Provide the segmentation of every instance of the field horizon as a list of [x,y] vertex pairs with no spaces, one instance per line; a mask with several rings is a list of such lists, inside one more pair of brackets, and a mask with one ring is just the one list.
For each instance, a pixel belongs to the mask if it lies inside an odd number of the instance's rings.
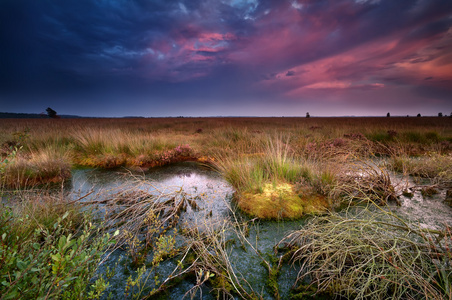
[[[138,119],[142,118],[146,119],[159,118],[157,119],[166,118],[306,118],[306,115],[302,115],[280,116],[276,115],[272,116],[264,116],[242,115],[219,115],[197,116],[186,116],[182,115],[178,116],[141,116],[137,115],[113,116],[87,116],[67,114],[56,115],[61,118],[69,118],[108,119],[125,119],[129,118],[134,119]],[[50,118],[44,113],[1,112],[0,113],[0,119],[16,118],[19,119],[36,118],[45,119]],[[389,118],[385,115],[314,115],[310,114],[309,118]],[[391,118],[419,117],[415,115],[390,115]],[[421,115],[421,117],[440,117],[437,115]],[[442,117],[452,117],[446,114],[441,116]]]

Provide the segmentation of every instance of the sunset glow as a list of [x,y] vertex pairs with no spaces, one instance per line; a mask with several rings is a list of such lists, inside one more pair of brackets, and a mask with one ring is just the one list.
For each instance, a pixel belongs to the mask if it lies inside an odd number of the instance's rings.
[[129,115],[152,116],[302,116],[308,111],[314,116],[349,115],[414,115],[420,112],[424,115],[449,114],[452,109],[452,2],[448,0],[395,1],[391,0],[330,0],[266,1],[260,0],[188,1],[76,1],[21,1],[7,0],[0,3],[0,36],[2,64],[0,71],[0,111],[19,112],[40,112],[50,106],[60,113],[88,116],[120,116]]

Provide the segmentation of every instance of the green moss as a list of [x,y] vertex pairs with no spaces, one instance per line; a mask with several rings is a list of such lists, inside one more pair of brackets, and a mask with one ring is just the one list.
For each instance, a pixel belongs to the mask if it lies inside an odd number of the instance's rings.
[[294,219],[302,217],[304,214],[319,213],[324,211],[327,206],[326,200],[323,196],[310,193],[306,193],[295,190],[294,185],[286,183],[265,183],[262,188],[262,192],[254,192],[256,193],[247,192],[240,194],[238,198],[238,205],[244,212],[253,217],[257,217],[265,219]]
[[243,193],[239,199],[239,207],[247,213],[252,216],[269,219],[288,218],[296,218],[302,216],[303,212],[302,200],[293,191],[293,186],[285,183],[279,184],[266,183],[262,189],[263,193]]
[[[270,294],[276,299],[280,299],[279,286],[278,281],[280,273],[280,266],[278,262],[278,258],[276,256],[269,254],[267,254],[268,259],[271,266],[270,270],[267,269],[269,273],[268,278],[266,282],[266,286]],[[262,263],[262,265],[266,268],[268,268],[266,264]]]
[[302,284],[297,287],[291,291],[290,295],[290,299],[297,300],[315,299],[319,300],[323,300],[336,299],[335,295],[328,293],[322,292],[324,293],[318,293],[318,291],[317,287],[313,285]]
[[233,287],[232,283],[229,281],[229,277],[227,275],[224,271],[220,274],[216,274],[213,278],[209,279],[210,284],[214,287],[213,292],[217,295],[215,295],[217,299],[221,299],[222,293],[226,293],[230,294],[232,293],[234,288]]

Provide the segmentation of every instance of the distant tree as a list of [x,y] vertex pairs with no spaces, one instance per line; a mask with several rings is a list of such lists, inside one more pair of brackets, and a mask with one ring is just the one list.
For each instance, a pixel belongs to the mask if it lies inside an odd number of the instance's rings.
[[421,114],[419,113],[418,112],[417,117],[421,117]]
[[449,117],[452,118],[452,112],[451,112]]
[[48,117],[53,118],[57,118],[57,112],[51,108],[49,106],[46,110]]
[[306,114],[306,118],[310,118],[310,115],[308,111]]
[[443,117],[443,116],[442,112],[439,112],[438,115],[438,117]]
[[390,117],[390,113],[388,112],[386,116],[386,117]]

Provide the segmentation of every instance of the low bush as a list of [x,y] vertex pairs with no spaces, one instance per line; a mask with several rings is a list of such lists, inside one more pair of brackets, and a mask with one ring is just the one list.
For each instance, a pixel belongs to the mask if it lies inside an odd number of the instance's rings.
[[23,203],[32,199],[27,196],[22,199],[21,203],[11,207],[3,205],[1,209],[0,222],[0,299],[53,299],[57,298],[72,299],[97,299],[106,288],[108,284],[101,278],[93,279],[95,271],[104,252],[111,243],[111,237],[92,225],[88,216],[82,214],[77,208],[70,205],[65,206],[61,203],[51,203],[48,199],[39,205],[32,203]]

